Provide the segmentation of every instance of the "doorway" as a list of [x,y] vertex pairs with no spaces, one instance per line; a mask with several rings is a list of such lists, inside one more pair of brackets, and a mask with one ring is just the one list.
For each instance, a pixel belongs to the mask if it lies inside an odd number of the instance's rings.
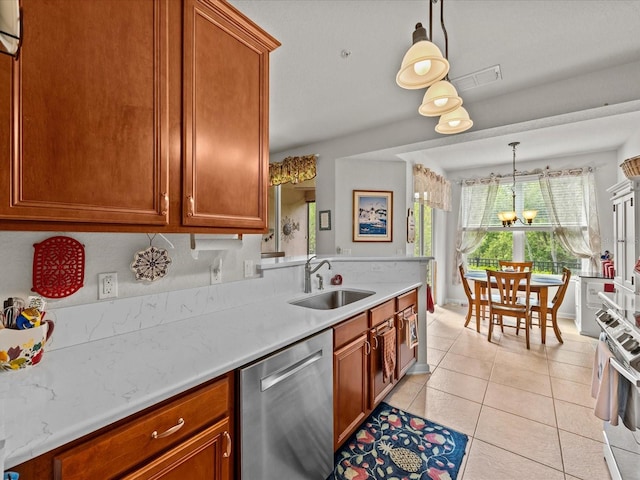
[[306,256],[315,254],[316,223],[315,194],[315,178],[297,184],[287,183],[270,187],[268,195],[268,218],[269,232],[263,236],[262,251],[263,257],[274,256]]

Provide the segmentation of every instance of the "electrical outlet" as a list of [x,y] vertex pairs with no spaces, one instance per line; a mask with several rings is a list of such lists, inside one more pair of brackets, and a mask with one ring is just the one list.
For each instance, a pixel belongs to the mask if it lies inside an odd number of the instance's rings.
[[244,277],[247,278],[252,277],[254,268],[253,264],[253,260],[245,260],[244,263]]
[[98,299],[115,298],[118,296],[118,291],[117,272],[112,272],[110,273],[102,273],[98,275]]
[[382,265],[379,263],[375,263],[375,262],[371,264],[371,270],[374,271],[382,271],[383,269]]

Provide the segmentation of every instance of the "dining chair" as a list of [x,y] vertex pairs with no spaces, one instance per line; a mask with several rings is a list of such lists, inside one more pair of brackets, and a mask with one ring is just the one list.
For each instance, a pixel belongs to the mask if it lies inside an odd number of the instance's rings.
[[546,342],[546,329],[550,314],[551,325],[557,339],[561,343],[563,343],[561,333],[557,321],[557,313],[566,293],[571,276],[571,272],[566,266],[563,270],[562,285],[557,290],[552,300],[547,305],[547,318],[543,319],[540,318],[541,312],[539,300],[531,300],[531,311],[537,313],[538,323],[541,329],[541,340],[543,344]]
[[[503,271],[514,271],[518,272],[527,271],[531,272],[533,267],[533,261],[513,261],[499,260],[499,269]],[[531,300],[539,300],[539,295],[535,293],[531,295]],[[524,295],[521,292],[520,296]]]
[[512,270],[518,272],[527,271],[531,271],[533,266],[533,261],[527,261],[519,262],[513,261],[499,260],[499,269],[503,271],[506,269]]
[[[531,319],[530,300],[530,288],[531,272],[507,272],[487,270],[487,281],[489,292],[488,298],[489,306],[489,318],[488,341],[491,342],[494,324],[499,324],[502,332],[504,332],[503,316],[516,317],[516,325],[510,327],[516,328],[516,334],[519,334],[521,320],[525,320],[525,329],[526,347],[530,350],[530,336],[529,332]],[[526,296],[522,297],[517,295],[519,291],[524,291]]]
[[[468,281],[465,275],[466,273],[463,265],[459,265],[459,270],[461,279],[467,299],[468,305],[468,309],[465,321],[464,327],[467,327],[474,313],[475,298],[475,294],[471,289]],[[480,302],[480,312],[475,312],[476,320],[476,328],[477,332],[480,332],[480,320],[485,318],[485,310],[489,305],[487,295],[481,295]]]

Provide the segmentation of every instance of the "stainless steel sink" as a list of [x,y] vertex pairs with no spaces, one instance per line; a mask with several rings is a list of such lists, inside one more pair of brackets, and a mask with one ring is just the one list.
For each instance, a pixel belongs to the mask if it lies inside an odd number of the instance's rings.
[[300,306],[307,308],[325,310],[339,308],[363,299],[375,294],[373,291],[359,290],[341,289],[328,291],[305,298],[289,302],[290,304]]

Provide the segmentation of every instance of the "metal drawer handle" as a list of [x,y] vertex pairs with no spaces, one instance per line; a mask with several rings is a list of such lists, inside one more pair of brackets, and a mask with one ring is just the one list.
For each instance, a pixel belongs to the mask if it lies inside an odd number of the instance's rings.
[[168,193],[164,192],[165,193],[161,193],[161,198],[163,203],[162,206],[161,215],[167,215],[169,206],[169,197]]
[[323,351],[322,349],[299,361],[261,379],[261,391],[263,392],[295,374],[299,371],[314,363],[323,357]]
[[185,423],[183,418],[179,418],[177,424],[172,427],[171,427],[164,432],[159,434],[158,433],[157,431],[153,431],[151,435],[152,439],[157,439],[164,438],[171,435],[181,429]]
[[223,435],[225,439],[226,445],[226,449],[223,455],[224,458],[228,458],[231,455],[232,443],[231,437],[227,431],[224,431]]
[[195,210],[195,200],[193,196],[187,196],[189,204],[188,209],[187,216],[190,217],[194,216]]

